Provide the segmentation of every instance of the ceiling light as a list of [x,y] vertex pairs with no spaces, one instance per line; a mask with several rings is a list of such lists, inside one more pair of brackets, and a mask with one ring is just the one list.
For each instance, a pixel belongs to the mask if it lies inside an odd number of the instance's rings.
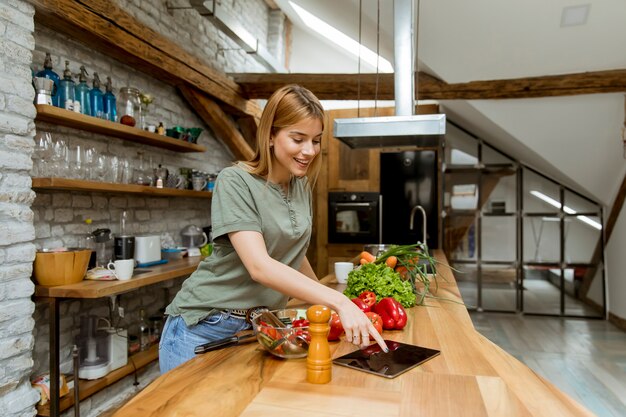
[[564,8],[562,12],[561,21],[561,27],[574,26],[582,25],[586,24],[590,8],[590,4],[585,4],[587,5],[569,6]]
[[386,73],[393,73],[393,68],[390,62],[351,38],[327,23],[291,1],[288,2],[291,6],[306,25],[314,31],[358,58],[359,57],[373,67],[377,67],[379,72]]
[[[556,200],[536,190],[531,190],[530,194],[543,201],[556,208],[561,209],[561,204]],[[602,225],[586,216],[582,215],[579,215],[575,217],[580,221],[598,230],[602,230]],[[566,206],[563,206],[563,211],[568,214],[576,214],[576,211]]]

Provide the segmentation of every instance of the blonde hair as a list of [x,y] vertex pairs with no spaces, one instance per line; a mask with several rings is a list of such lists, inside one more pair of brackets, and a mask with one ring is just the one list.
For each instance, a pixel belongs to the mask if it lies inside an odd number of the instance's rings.
[[[280,130],[296,124],[308,118],[320,120],[324,129],[324,112],[321,104],[315,95],[306,88],[294,84],[284,86],[275,91],[269,99],[262,113],[257,132],[257,145],[254,156],[247,161],[242,161],[238,164],[251,173],[266,178],[272,174],[272,154],[270,144],[271,137]],[[322,160],[320,151],[311,164],[307,176],[309,183],[314,185],[321,169]]]

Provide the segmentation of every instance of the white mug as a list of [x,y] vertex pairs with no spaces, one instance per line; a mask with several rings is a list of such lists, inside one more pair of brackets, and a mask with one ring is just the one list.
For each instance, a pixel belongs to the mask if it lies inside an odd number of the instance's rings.
[[345,284],[347,281],[349,272],[353,270],[354,266],[352,262],[335,262],[334,266],[335,274],[338,283]]
[[135,264],[134,259],[127,259],[123,260],[117,260],[113,262],[108,262],[107,269],[112,272],[118,280],[128,280],[132,278],[134,268]]

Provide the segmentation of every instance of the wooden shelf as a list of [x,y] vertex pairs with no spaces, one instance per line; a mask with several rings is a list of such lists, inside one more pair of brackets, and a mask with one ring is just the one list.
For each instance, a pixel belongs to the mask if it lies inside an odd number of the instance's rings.
[[32,178],[32,188],[35,190],[54,190],[77,191],[100,192],[105,192],[129,194],[137,194],[145,196],[179,197],[192,198],[212,198],[212,192],[206,191],[184,190],[169,188],[160,188],[131,184],[108,183],[102,182],[62,178]]
[[180,260],[171,261],[165,264],[135,270],[135,272],[143,270],[148,272],[137,273],[129,280],[100,281],[88,280],[84,280],[78,283],[51,287],[47,286],[36,285],[35,290],[35,296],[41,297],[60,298],[97,298],[119,294],[134,290],[149,285],[176,278],[184,277],[189,275],[195,271],[202,257],[186,257]]
[[[113,371],[101,378],[94,380],[79,380],[79,399],[82,400],[109,386],[123,378],[144,367],[158,358],[158,345],[155,344],[147,350],[130,356],[126,365]],[[60,399],[59,404],[59,412],[66,410],[74,405],[74,391],[72,388],[69,393]],[[50,416],[50,402],[43,406],[37,405],[37,415],[42,416]]]
[[179,152],[206,152],[206,147],[142,130],[136,127],[132,127],[102,119],[70,111],[50,105],[36,105],[37,113],[36,120],[56,124],[100,134],[116,137],[122,139]]

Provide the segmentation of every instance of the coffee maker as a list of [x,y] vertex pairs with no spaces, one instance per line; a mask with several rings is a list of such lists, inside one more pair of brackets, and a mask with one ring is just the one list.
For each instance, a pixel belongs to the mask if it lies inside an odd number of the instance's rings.
[[55,93],[55,85],[53,80],[48,78],[40,77],[33,77],[33,84],[36,91],[35,104],[43,104],[52,105],[52,97]]
[[135,237],[129,234],[127,225],[128,219],[128,215],[127,211],[122,211],[120,218],[120,230],[119,235],[114,238],[114,254],[116,260],[125,260],[134,258],[135,246]]

